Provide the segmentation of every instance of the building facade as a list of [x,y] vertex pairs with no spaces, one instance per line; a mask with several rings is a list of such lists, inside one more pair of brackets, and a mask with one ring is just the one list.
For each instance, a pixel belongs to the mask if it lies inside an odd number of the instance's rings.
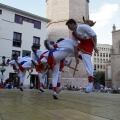
[[112,47],[111,62],[111,68],[112,82],[112,87],[115,88],[120,87],[120,30],[116,30],[115,24],[114,26],[113,24],[112,38],[112,45],[113,43]]
[[111,68],[111,61],[109,61],[106,63],[105,76],[105,86],[113,88],[112,87],[112,77],[111,73],[112,75]]
[[[44,46],[44,42],[43,42],[46,38],[46,27],[48,22],[50,22],[51,21],[47,19],[30,13],[14,8],[3,4],[0,4],[0,63],[2,63],[2,56],[5,56],[7,61],[7,59],[11,59],[12,54],[16,53],[17,54],[22,57],[28,52],[31,54],[32,53],[31,48],[32,45],[34,44],[38,45],[38,48],[45,49]],[[5,83],[5,79],[12,77],[14,73],[13,69],[10,67],[6,67],[6,71],[4,73],[4,81]],[[27,73],[24,86],[29,86],[30,84],[31,79],[37,79],[37,74],[34,70],[31,77],[27,79],[27,77],[28,73]],[[35,84],[39,81],[37,80],[33,82]],[[41,44],[41,48],[40,46]]]
[[92,59],[94,67],[95,70],[98,71],[105,71],[106,65],[107,62],[110,61],[111,61],[111,51],[112,45],[106,44],[97,44],[97,47],[99,51],[99,53],[97,54],[94,52],[93,51]]
[[[82,24],[83,22],[82,18],[84,15],[85,19],[89,19],[89,0],[46,0],[47,8],[47,18],[52,20],[48,23],[47,28],[47,35],[50,40],[56,41],[60,38],[71,38],[71,31],[69,31],[69,30],[66,25],[65,26],[67,20],[73,18],[71,19],[75,19],[78,24]],[[86,87],[88,83],[87,75],[82,61],[81,60],[77,68],[78,69],[79,69],[78,73],[77,71],[74,77],[73,76],[73,70],[67,67],[64,68],[64,72],[62,74],[62,84],[65,85],[72,85]],[[73,68],[75,65],[75,61],[73,58],[73,61],[71,65]]]

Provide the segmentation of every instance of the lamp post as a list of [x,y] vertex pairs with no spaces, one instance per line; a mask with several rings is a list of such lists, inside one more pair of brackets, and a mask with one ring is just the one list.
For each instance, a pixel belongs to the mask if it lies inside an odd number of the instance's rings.
[[95,76],[96,78],[95,74],[96,76],[96,70],[95,68],[93,73],[94,79],[94,86],[95,84],[96,80]]
[[95,68],[93,74],[95,77],[96,73],[96,69]]
[[1,62],[0,66],[2,66],[2,68],[0,68],[1,74],[2,72],[0,79],[1,77],[1,84],[3,84],[4,75],[2,74],[4,73],[6,69],[3,67],[6,66],[5,61],[6,57],[4,56],[2,56],[2,64]]

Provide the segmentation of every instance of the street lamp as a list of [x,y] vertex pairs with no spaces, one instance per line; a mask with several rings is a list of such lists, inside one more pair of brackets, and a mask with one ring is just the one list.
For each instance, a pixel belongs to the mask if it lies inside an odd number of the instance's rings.
[[94,87],[96,83],[96,77],[95,79],[96,75],[96,70],[95,68],[93,72],[94,80]]
[[2,64],[1,62],[0,66],[2,66],[2,68],[0,68],[1,73],[2,73],[0,77],[1,79],[1,84],[3,84],[4,75],[2,74],[4,73],[6,69],[3,67],[6,66],[5,61],[6,57],[4,56],[2,56]]
[[6,66],[5,61],[6,57],[4,56],[2,56],[2,67]]
[[95,77],[96,73],[96,69],[95,68],[93,74]]

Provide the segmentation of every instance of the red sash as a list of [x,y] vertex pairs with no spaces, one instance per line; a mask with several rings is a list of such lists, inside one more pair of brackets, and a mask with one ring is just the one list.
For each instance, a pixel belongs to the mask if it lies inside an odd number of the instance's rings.
[[76,39],[80,41],[80,43],[78,45],[78,50],[80,50],[84,53],[92,55],[93,49],[95,45],[93,39],[91,38],[84,40],[78,37],[75,32],[72,32],[72,34]]
[[44,65],[42,64],[40,60],[43,58],[44,58],[44,54],[48,52],[47,50],[46,52],[45,52],[41,55],[39,61],[38,59],[38,64],[40,64],[36,66],[36,72],[42,72],[40,71],[44,69]]
[[[19,66],[18,66],[21,71],[23,72],[25,70],[21,65]],[[14,71],[15,70],[16,72],[17,69],[15,65],[12,65]]]
[[51,54],[48,58],[48,63],[50,67],[51,71],[52,70],[54,65],[56,65],[56,63],[54,59],[53,54]]
[[58,48],[57,44],[54,44],[53,46],[54,48]]

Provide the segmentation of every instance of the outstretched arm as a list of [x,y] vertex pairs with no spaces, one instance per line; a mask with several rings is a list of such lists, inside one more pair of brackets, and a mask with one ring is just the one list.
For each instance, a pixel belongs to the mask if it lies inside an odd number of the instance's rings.
[[78,52],[77,47],[74,48],[75,56],[76,64],[80,63],[79,62],[78,56]]
[[75,57],[76,63],[74,71],[73,76],[74,77],[77,67],[77,66],[79,62],[78,55],[78,51],[76,46],[74,49],[75,53]]
[[44,47],[45,45],[46,49],[50,50],[54,49],[54,43],[52,46],[49,40],[45,40],[44,43]]

